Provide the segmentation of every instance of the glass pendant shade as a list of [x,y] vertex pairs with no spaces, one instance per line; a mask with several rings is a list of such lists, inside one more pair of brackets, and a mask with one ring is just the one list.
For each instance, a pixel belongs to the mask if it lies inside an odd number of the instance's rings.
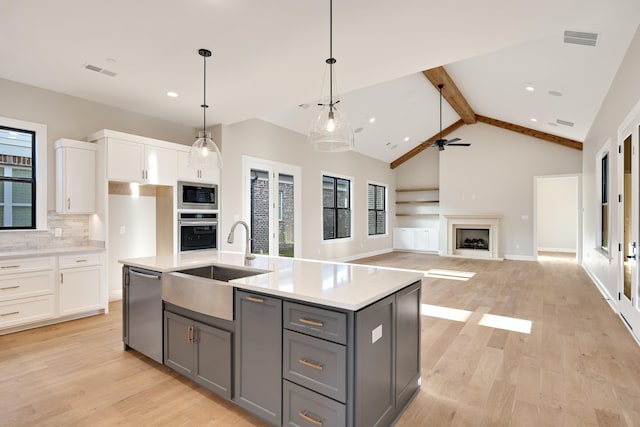
[[198,137],[191,147],[189,155],[189,167],[201,169],[204,169],[216,166],[218,169],[222,169],[222,158],[220,150],[211,138],[211,134],[209,132],[199,131]]
[[315,151],[328,152],[342,152],[354,149],[354,135],[349,125],[343,112],[338,109],[336,105],[323,105],[319,113],[312,121],[308,135],[309,147]]

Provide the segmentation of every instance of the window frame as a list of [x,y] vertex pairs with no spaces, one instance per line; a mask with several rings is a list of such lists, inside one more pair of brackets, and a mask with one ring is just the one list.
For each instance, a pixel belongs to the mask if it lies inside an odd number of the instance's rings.
[[[354,217],[353,200],[354,194],[353,190],[354,186],[354,179],[351,177],[333,173],[326,172],[322,172],[320,182],[321,190],[320,194],[321,200],[321,215],[320,219],[321,225],[321,238],[323,243],[344,242],[353,239],[353,223]],[[346,180],[349,184],[348,190],[349,194],[347,199],[348,203],[348,208],[337,208],[337,180]],[[349,213],[349,236],[339,237],[337,232],[338,228],[338,210],[347,210]],[[336,231],[335,237],[325,238],[324,221],[324,213],[326,209],[334,210],[334,226]],[[334,197],[334,207],[325,207],[324,202],[324,182],[325,178],[333,179]]]
[[[372,181],[368,181],[367,184],[367,237],[372,238],[387,236],[388,234],[388,185],[386,184]],[[369,202],[368,198],[370,185],[371,186],[384,188],[384,209],[370,209],[368,204]],[[373,234],[369,234],[369,219],[370,221],[369,214],[373,210],[376,212],[382,212],[384,216],[384,232],[382,233],[377,232]],[[377,220],[376,222],[376,232],[377,230]]]
[[0,226],[0,232],[15,232],[44,231],[48,230],[47,217],[47,207],[48,203],[47,192],[47,151],[47,125],[4,117],[0,117],[0,127],[11,129],[23,132],[33,133],[35,147],[32,147],[32,152],[34,156],[32,160],[33,168],[32,214],[33,224],[28,227],[6,227]]
[[[596,244],[596,248],[605,254],[609,254],[611,243],[611,170],[612,163],[611,152],[611,143],[608,141],[598,152],[596,156],[597,185],[596,186],[597,195],[596,199],[597,208],[596,219],[597,217]],[[606,219],[604,214],[606,208]]]

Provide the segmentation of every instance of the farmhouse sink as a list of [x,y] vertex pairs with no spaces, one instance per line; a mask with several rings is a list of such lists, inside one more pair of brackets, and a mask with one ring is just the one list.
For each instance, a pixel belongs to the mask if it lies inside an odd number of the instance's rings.
[[228,283],[229,280],[261,274],[270,272],[266,270],[252,269],[214,265],[189,269],[163,274],[162,283],[162,296],[164,301],[193,311],[229,321],[234,321],[233,292],[233,286]]

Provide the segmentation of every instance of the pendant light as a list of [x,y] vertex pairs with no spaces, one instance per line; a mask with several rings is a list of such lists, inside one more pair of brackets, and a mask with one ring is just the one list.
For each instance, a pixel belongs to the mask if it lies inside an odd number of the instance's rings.
[[352,150],[354,147],[354,135],[348,123],[344,114],[338,109],[337,104],[340,102],[338,96],[333,94],[335,90],[334,83],[333,69],[337,59],[333,58],[332,43],[332,8],[333,0],[330,0],[330,36],[329,40],[330,48],[330,53],[329,58],[325,61],[329,66],[329,98],[323,101],[329,101],[317,104],[322,107],[319,113],[312,121],[308,137],[310,148],[317,151],[328,152],[340,152]]
[[211,56],[211,51],[206,49],[199,49],[198,54],[203,57],[204,73],[203,103],[201,106],[203,109],[203,130],[198,132],[198,137],[191,147],[189,158],[189,167],[202,169],[216,165],[220,170],[222,167],[222,158],[220,150],[211,138],[211,134],[207,131],[206,124],[206,110],[208,106],[206,103],[206,59]]

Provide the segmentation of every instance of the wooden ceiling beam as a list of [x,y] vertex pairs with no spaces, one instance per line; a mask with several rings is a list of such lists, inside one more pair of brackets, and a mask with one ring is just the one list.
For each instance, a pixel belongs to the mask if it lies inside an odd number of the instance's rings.
[[443,67],[439,66],[428,70],[423,71],[423,73],[428,80],[438,89],[438,84],[443,84],[442,94],[445,99],[462,119],[465,124],[472,124],[476,123],[476,114],[466,100],[454,82]]
[[578,141],[539,131],[496,119],[495,119],[480,115],[476,115],[477,121],[483,123],[489,124],[498,127],[515,132],[523,134],[550,142],[562,145],[571,148],[579,150],[583,150],[583,144]]
[[[418,154],[426,149],[432,145],[436,140],[440,138],[440,133],[438,133],[426,140],[398,158],[390,163],[390,168],[394,169]],[[442,136],[444,137],[464,125],[463,120],[459,120],[446,128],[442,132]]]

